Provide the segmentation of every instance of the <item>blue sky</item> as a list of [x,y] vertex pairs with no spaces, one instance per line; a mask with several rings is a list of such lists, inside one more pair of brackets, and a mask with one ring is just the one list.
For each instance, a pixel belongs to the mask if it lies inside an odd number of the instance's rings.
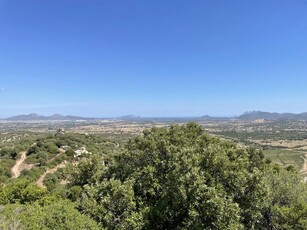
[[193,1],[179,0],[47,0],[43,1],[39,0],[0,0],[0,117],[34,112],[47,115],[57,113],[99,117],[110,117],[131,114],[146,116],[199,116],[207,114],[218,116],[237,115],[246,111],[257,110],[284,112],[302,112],[307,110],[307,2],[302,0],[259,0],[255,1],[237,0],[197,0]]

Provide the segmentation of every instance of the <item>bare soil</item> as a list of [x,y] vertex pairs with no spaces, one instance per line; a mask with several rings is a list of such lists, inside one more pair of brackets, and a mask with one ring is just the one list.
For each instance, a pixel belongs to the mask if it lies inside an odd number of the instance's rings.
[[19,177],[21,172],[24,169],[21,166],[25,160],[26,158],[26,153],[28,152],[24,151],[20,153],[21,157],[17,160],[15,164],[12,168],[11,171],[13,179],[14,178],[15,178]]
[[40,177],[37,181],[36,183],[38,186],[42,188],[46,188],[46,187],[43,182],[47,174],[54,173],[59,169],[62,168],[64,168],[67,162],[65,161],[55,167],[51,169],[47,169]]

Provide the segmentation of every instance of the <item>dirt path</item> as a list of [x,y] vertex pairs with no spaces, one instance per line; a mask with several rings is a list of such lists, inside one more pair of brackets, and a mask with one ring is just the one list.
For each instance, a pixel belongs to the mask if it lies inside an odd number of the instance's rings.
[[37,185],[42,188],[46,188],[46,187],[43,182],[47,174],[54,173],[59,169],[62,168],[64,168],[67,162],[65,161],[55,167],[51,169],[47,169],[40,177],[36,182]]
[[55,156],[47,161],[47,163],[48,163],[54,160],[61,155],[65,153],[65,150],[64,150],[60,148],[59,151],[59,153]]
[[304,177],[304,181],[307,182],[307,154],[305,154],[304,157],[304,162],[303,166],[301,170],[301,174],[302,173]]
[[16,178],[20,176],[21,171],[20,167],[25,160],[26,158],[26,154],[27,152],[25,151],[20,153],[21,155],[20,159],[17,160],[15,164],[12,168],[11,171],[13,179],[14,178]]
[[304,162],[303,167],[301,171],[303,172],[307,171],[307,154],[305,154],[304,158]]

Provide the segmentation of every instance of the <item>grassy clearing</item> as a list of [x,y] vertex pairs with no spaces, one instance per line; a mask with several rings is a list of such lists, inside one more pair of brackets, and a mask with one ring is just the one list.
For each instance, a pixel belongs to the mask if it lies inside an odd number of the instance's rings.
[[265,156],[270,159],[272,160],[272,162],[281,164],[286,166],[293,165],[296,169],[300,170],[302,168],[304,161],[303,155],[304,157],[305,152],[293,150],[285,150],[275,149],[273,150],[268,150],[264,151]]

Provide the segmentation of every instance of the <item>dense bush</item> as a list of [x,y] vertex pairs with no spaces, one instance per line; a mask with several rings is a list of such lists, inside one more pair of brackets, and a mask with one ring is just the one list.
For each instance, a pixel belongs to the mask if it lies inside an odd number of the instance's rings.
[[0,207],[0,229],[27,229],[32,230],[41,229],[64,230],[72,230],[70,229],[82,230],[86,229],[91,230],[102,229],[95,222],[86,216],[80,213],[74,208],[74,204],[68,201],[58,200],[43,206],[36,203],[29,205],[11,204],[4,207]]
[[0,149],[0,155],[1,157],[5,156],[10,158],[12,159],[16,159],[17,155],[17,153],[15,149],[13,148],[2,148],[4,149]]
[[262,152],[255,149],[238,147],[234,143],[222,141],[206,134],[202,128],[193,122],[183,126],[172,126],[168,129],[164,128],[155,128],[145,131],[143,135],[129,141],[125,147],[117,152],[106,163],[106,167],[102,167],[102,162],[98,160],[88,160],[79,166],[73,175],[73,184],[83,186],[83,192],[78,200],[80,210],[89,215],[103,226],[109,229],[244,229],[275,229],[280,228],[297,229],[304,229],[303,224],[307,219],[304,209],[290,217],[287,213],[306,207],[306,186],[302,181],[297,172],[292,169],[288,171],[265,161]]

